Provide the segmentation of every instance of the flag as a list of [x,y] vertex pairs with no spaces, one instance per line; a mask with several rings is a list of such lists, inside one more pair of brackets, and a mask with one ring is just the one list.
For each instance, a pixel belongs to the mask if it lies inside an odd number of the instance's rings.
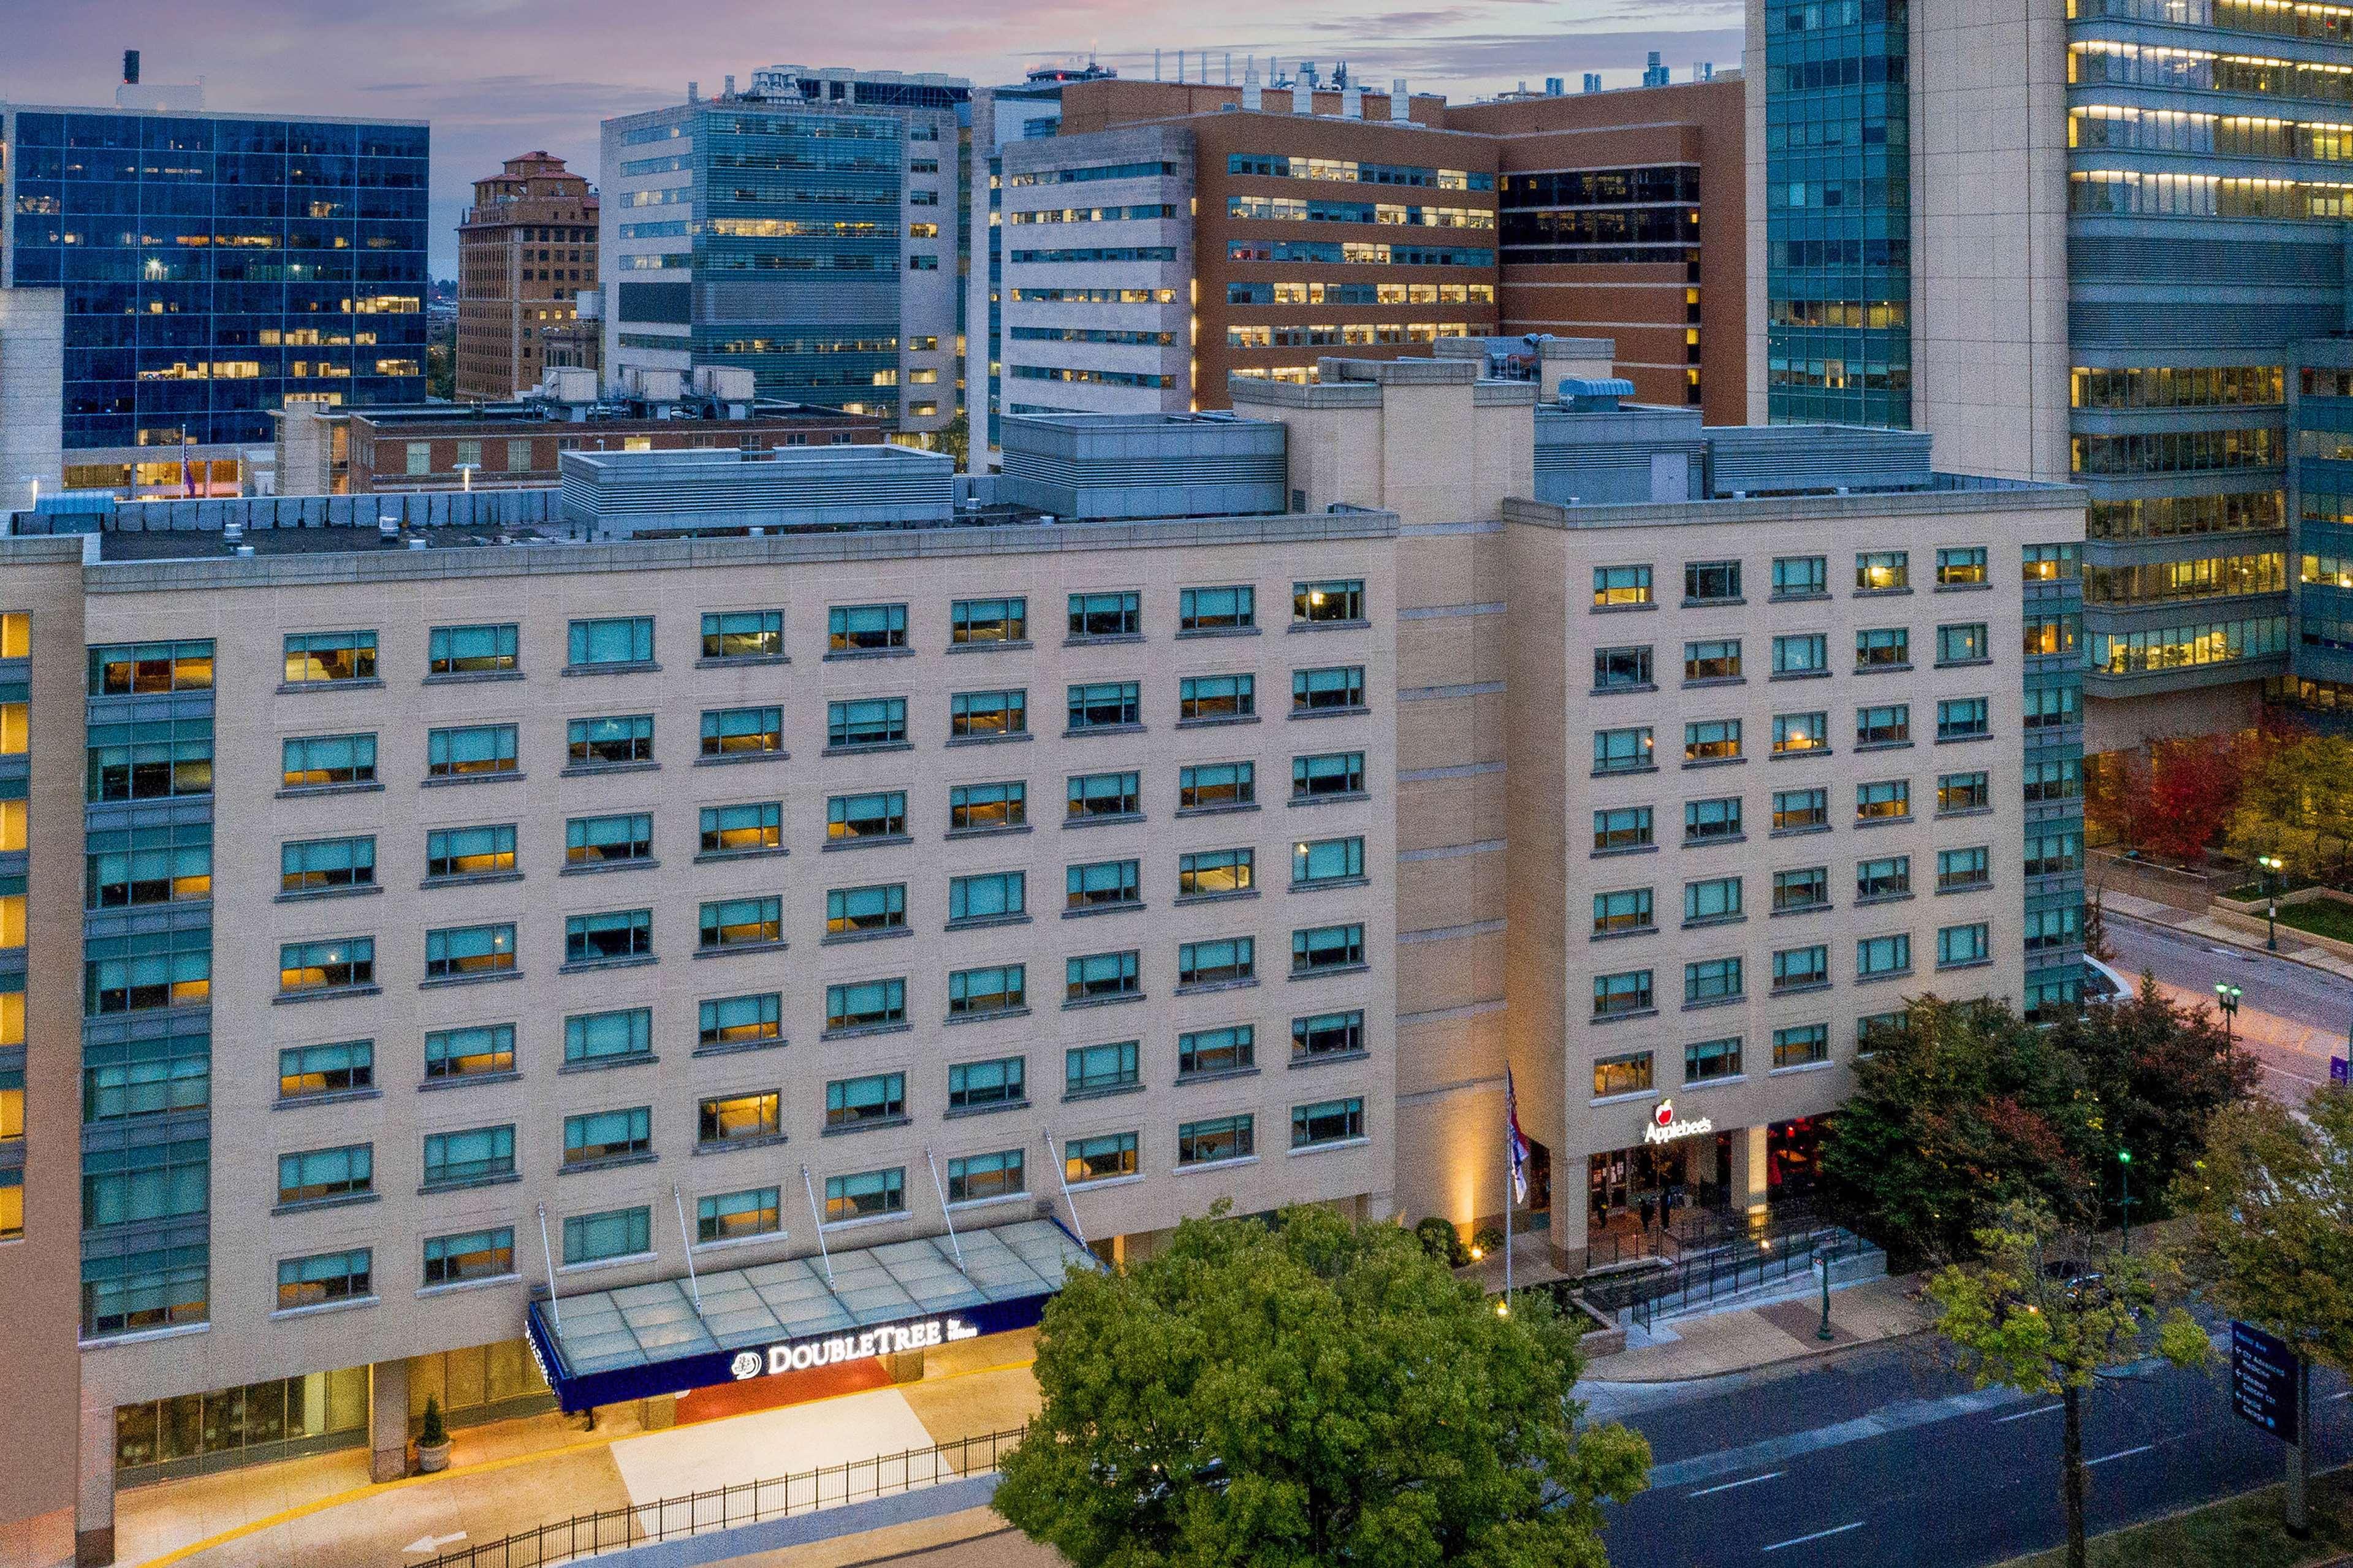
[[193,472],[189,456],[189,446],[187,439],[184,434],[181,456],[182,479],[185,495],[193,497],[195,493]]
[[1507,1066],[1506,1085],[1507,1143],[1514,1202],[1525,1203],[1528,1196],[1527,1177],[1528,1142],[1522,1131],[1517,1118],[1515,1093],[1511,1071]]

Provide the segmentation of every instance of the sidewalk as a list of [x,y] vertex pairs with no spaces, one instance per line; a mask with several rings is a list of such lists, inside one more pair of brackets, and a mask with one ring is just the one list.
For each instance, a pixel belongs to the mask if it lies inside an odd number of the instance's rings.
[[2353,980],[2353,960],[2340,958],[2316,944],[2306,942],[2291,927],[2282,926],[2278,928],[2279,947],[2276,953],[2266,953],[2263,940],[2207,914],[2197,914],[2133,895],[2108,890],[2100,895],[2103,909],[2147,924],[2161,925],[2224,946],[2284,959]]
[[1929,1312],[1905,1294],[1918,1286],[1916,1277],[1874,1278],[1832,1288],[1831,1301],[1831,1341],[1817,1339],[1820,1313],[1818,1289],[1737,1310],[1660,1321],[1643,1344],[1640,1330],[1631,1330],[1628,1351],[1588,1363],[1585,1381],[1623,1383],[1667,1383],[1718,1376],[1834,1353],[1852,1347],[1895,1339],[1926,1330]]

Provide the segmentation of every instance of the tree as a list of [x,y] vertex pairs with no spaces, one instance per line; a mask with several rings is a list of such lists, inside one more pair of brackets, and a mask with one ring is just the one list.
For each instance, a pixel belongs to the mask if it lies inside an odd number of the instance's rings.
[[969,420],[967,413],[960,411],[935,433],[936,449],[951,457],[958,472],[965,471],[969,455]]
[[1599,1499],[1628,1500],[1646,1485],[1649,1445],[1615,1424],[1577,1431],[1577,1330],[1536,1292],[1519,1298],[1506,1319],[1394,1224],[1356,1224],[1321,1207],[1286,1209],[1276,1224],[1226,1218],[1222,1203],[1208,1218],[1184,1221],[1165,1251],[1118,1274],[1074,1274],[1043,1317],[1036,1370],[1044,1406],[1005,1464],[994,1507],[1033,1539],[1054,1546],[1080,1568],[1174,1568],[1195,1564],[1308,1565],[1340,1562],[1456,1563],[1489,1568],[1602,1568]]
[[2200,736],[2152,742],[2147,806],[2142,842],[2161,856],[2189,863],[2200,860],[2207,845],[2221,837],[2238,800],[2242,780],[2234,759],[2235,743],[2224,736]]
[[2225,846],[2233,856],[2250,864],[2264,854],[2285,859],[2291,874],[2337,883],[2346,879],[2348,853],[2353,852],[2353,800],[2342,784],[2353,772],[2353,738],[2294,732],[2265,742],[2257,749],[2230,821]]
[[1952,1348],[1957,1365],[1980,1387],[2000,1383],[2032,1396],[2058,1398],[2063,1405],[2063,1495],[2066,1516],[2068,1568],[2084,1568],[2086,1560],[2084,1510],[2087,1474],[2083,1457],[2083,1398],[2102,1372],[2156,1353],[2179,1366],[2202,1365],[2211,1352],[2204,1332],[2178,1304],[2179,1272],[2163,1255],[2127,1255],[2059,1224],[2046,1209],[2015,1203],[1978,1236],[1983,1261],[1947,1267],[1930,1280],[1926,1292],[1936,1312],[1935,1330]]
[[2189,1261],[2220,1308],[2297,1346],[2310,1359],[2353,1376],[2353,1089],[2326,1085],[2308,1097],[2302,1118],[2270,1099],[2256,1098],[2231,1107],[2214,1119],[2202,1160],[2180,1178],[2177,1200],[2192,1220]]
[[2191,1165],[2206,1145],[2210,1126],[2217,1114],[2256,1090],[2262,1071],[2251,1054],[2235,1050],[2210,1004],[2179,1007],[2157,990],[2153,978],[2145,975],[2136,994],[2063,1020],[2051,1032],[2054,1046],[2081,1065],[2098,1113],[2090,1128],[2095,1137],[2080,1150],[2092,1169],[2113,1173],[2118,1151],[2130,1151],[2136,1173],[2146,1178],[2144,1208],[2166,1196],[2164,1184]]

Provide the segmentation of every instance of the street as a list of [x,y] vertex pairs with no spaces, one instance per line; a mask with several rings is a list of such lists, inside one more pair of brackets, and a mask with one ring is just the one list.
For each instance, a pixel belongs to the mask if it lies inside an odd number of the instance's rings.
[[[1969,1386],[1928,1363],[1923,1340],[1788,1371],[1707,1383],[1579,1389],[1594,1398],[1588,1418],[1613,1416],[1644,1431],[1655,1451],[1651,1489],[1612,1514],[1604,1540],[1618,1568],[1674,1568],[1710,1563],[1833,1564],[1842,1568],[1973,1568],[2063,1542],[2057,1402]],[[2235,1416],[2227,1404],[2227,1351],[2204,1373],[2159,1369],[2106,1381],[2089,1398],[2085,1425],[2091,1529],[2102,1531],[2259,1487],[2283,1475],[2284,1448]],[[2353,1417],[2340,1380],[2315,1375],[2315,1470],[2353,1458]]]
[[2353,1022],[2353,982],[2289,959],[2225,947],[2199,936],[2109,911],[2107,927],[2114,967],[2136,983],[2144,970],[2152,972],[2168,996],[2182,1004],[2213,1003],[2215,983],[2226,980],[2243,989],[2233,1030],[2263,1066],[2265,1091],[2286,1102],[2298,1103],[2309,1088],[2327,1081],[2329,1056],[2346,1052],[2348,1025]]

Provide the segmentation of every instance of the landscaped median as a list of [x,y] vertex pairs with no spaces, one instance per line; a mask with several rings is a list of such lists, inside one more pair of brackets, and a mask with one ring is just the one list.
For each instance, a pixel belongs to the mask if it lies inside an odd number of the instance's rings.
[[[2289,1537],[2282,1521],[2283,1487],[2276,1485],[2139,1525],[2094,1536],[2088,1544],[2091,1568],[2316,1568],[2346,1561],[2353,1549],[2353,1467],[2343,1467],[2315,1478],[2308,1503],[2313,1531],[2307,1541]],[[2000,1568],[2061,1568],[2066,1559],[2063,1548],[2013,1560]]]

